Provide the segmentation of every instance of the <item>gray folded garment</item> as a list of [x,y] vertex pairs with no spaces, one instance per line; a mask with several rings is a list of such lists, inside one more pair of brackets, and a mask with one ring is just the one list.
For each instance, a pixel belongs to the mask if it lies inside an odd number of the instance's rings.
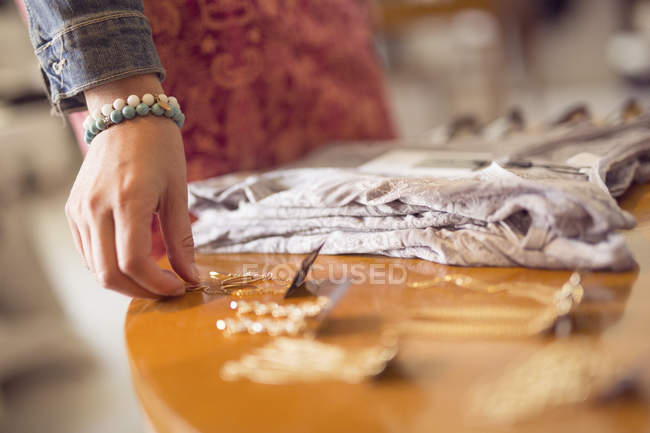
[[[233,174],[190,184],[190,209],[198,218],[193,227],[196,245],[203,252],[307,253],[324,241],[323,254],[379,254],[395,257],[416,257],[444,264],[471,266],[520,266],[560,269],[628,269],[634,266],[634,260],[617,230],[633,228],[635,221],[631,215],[619,208],[609,191],[619,196],[634,180],[644,182],[650,179],[650,133],[647,118],[622,126],[597,127],[589,126],[568,130],[555,130],[545,135],[514,135],[497,145],[480,141],[456,143],[457,149],[486,151],[490,145],[497,160],[523,160],[566,165],[568,161],[582,166],[585,174],[561,172],[543,167],[511,168],[505,163],[495,163],[464,178],[400,177],[364,173],[355,168],[314,167],[277,170],[261,174]],[[338,146],[332,154],[341,159],[354,159],[355,146]]]

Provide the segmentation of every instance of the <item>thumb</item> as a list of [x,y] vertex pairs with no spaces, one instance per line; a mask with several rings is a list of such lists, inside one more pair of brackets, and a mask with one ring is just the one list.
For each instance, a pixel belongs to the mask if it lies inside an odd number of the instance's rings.
[[198,269],[196,268],[194,256],[194,245],[187,203],[187,186],[183,188],[176,188],[178,192],[169,194],[165,198],[159,209],[159,215],[163,236],[169,259],[173,269],[177,272],[180,277],[189,282],[198,282],[199,278]]

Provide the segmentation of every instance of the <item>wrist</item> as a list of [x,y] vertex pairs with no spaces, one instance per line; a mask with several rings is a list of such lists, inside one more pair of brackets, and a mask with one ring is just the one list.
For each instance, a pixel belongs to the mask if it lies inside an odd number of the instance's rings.
[[[117,98],[111,103],[104,103],[100,98],[107,98],[115,91],[127,91],[133,83],[128,86],[119,83],[108,88],[99,89],[92,94],[95,103],[104,104],[99,108],[91,108],[90,112],[83,124],[85,131],[84,140],[89,146],[96,136],[112,126],[141,117],[146,117],[150,115],[156,117],[166,117],[175,122],[178,128],[182,128],[185,121],[185,117],[175,97],[160,93],[155,95],[148,93],[141,96],[132,94],[125,98]],[[136,83],[143,84],[143,80]]]
[[108,102],[111,102],[118,98],[123,98],[129,95],[141,95],[148,93],[155,95],[164,93],[159,78],[154,74],[144,74],[125,78],[108,83],[89,89],[84,92],[88,109],[90,113],[99,109]]

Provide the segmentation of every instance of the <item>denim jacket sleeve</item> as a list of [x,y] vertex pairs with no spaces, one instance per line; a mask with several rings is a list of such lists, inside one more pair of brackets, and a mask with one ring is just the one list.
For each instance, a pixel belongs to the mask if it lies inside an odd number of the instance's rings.
[[164,79],[164,71],[154,45],[150,26],[144,14],[142,0],[24,0],[29,22],[30,37],[40,64],[47,90],[56,110],[60,113],[74,111],[85,108],[84,90],[115,80],[138,74],[157,73],[160,79]]

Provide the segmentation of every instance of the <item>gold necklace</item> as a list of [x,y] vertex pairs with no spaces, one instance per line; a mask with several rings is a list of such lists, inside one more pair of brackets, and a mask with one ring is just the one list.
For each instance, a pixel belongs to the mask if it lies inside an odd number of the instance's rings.
[[353,348],[324,343],[304,338],[292,338],[280,337],[244,356],[239,360],[225,362],[219,372],[223,380],[230,381],[245,379],[258,383],[268,384],[306,383],[327,380],[333,380],[351,383],[358,383],[367,378],[378,375],[385,369],[388,362],[395,357],[397,350],[396,344]]
[[[505,306],[491,305],[428,307],[408,308],[404,312],[408,320],[398,321],[393,325],[396,332],[403,335],[487,337],[519,337],[535,335],[550,330],[560,333],[570,332],[570,321],[562,320],[568,316],[576,305],[580,303],[584,295],[584,289],[581,284],[581,276],[575,272],[560,288],[545,294],[538,293],[533,295],[522,287],[510,288],[503,282],[488,292],[492,293],[505,291],[516,296],[534,300],[542,305],[537,308],[526,306],[517,307],[510,305]],[[454,275],[449,275],[443,278],[421,283],[415,287],[432,287],[432,281],[453,282],[466,288],[471,284],[479,285],[483,291],[486,285],[480,283],[476,283],[469,277],[460,278]],[[549,286],[544,286],[546,293]]]
[[[479,292],[496,293],[507,292],[509,295],[529,299],[547,305],[555,294],[556,289],[549,290],[548,284],[543,284],[532,282],[519,283],[508,282],[489,284],[466,275],[460,274],[448,274],[443,277],[437,277],[433,279],[415,282],[407,283],[407,287],[417,289],[425,289],[437,287],[442,287],[450,284],[470,290]],[[578,286],[581,282],[581,277],[579,273],[575,272],[569,278],[567,283],[573,286]]]
[[189,284],[185,286],[186,293],[199,292],[209,295],[238,296],[238,297],[268,294],[279,295],[284,294],[288,287],[276,288],[261,287],[254,284],[269,281],[289,282],[287,280],[275,278],[270,274],[262,274],[248,273],[244,274],[234,273],[223,273],[216,271],[210,271],[208,280],[201,281],[197,284]]
[[624,364],[614,358],[612,354],[599,348],[595,342],[585,338],[560,339],[541,348],[524,361],[514,361],[505,367],[501,376],[487,383],[475,385],[469,396],[469,413],[475,417],[498,423],[512,423],[540,413],[550,407],[578,403],[605,395],[624,380],[629,379],[630,369],[624,368]]

